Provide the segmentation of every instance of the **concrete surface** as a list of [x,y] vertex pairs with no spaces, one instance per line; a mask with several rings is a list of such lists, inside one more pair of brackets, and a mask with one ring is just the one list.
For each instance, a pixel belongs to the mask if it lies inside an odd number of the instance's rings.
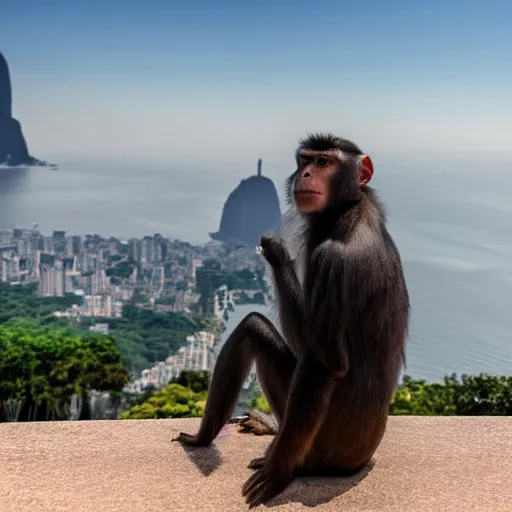
[[[0,424],[0,512],[157,512],[161,511],[180,512],[243,511],[247,509],[241,495],[241,485],[252,473],[246,466],[250,459],[261,454],[272,437],[239,434],[232,425],[212,448],[186,453],[178,443],[171,443],[169,439],[182,430],[195,433],[199,420],[165,420],[74,422]],[[275,512],[304,510],[356,512],[421,512],[512,511],[512,418],[494,418],[446,417],[442,418],[392,417],[384,440],[376,454],[373,468],[363,476],[351,479],[333,478],[305,478],[297,480],[267,507]]]

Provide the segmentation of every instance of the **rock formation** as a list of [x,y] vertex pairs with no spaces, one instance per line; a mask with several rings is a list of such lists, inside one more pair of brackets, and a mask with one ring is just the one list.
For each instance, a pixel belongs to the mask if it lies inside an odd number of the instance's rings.
[[271,179],[262,176],[261,169],[262,163],[261,158],[258,162],[258,174],[245,179],[231,192],[224,206],[221,218],[219,232],[209,233],[212,239],[232,245],[245,245],[255,247],[259,244],[261,236],[268,233],[279,234],[281,230],[281,213],[277,191]]
[[12,91],[9,70],[7,62],[1,52],[0,54],[0,164],[12,166],[25,165],[29,166],[46,165],[46,162],[43,162],[30,156],[23,134],[20,123],[12,117]]

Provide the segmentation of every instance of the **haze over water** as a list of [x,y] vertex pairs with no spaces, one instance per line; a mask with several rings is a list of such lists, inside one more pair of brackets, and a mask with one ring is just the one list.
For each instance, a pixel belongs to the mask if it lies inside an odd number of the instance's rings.
[[[373,184],[387,205],[389,228],[401,252],[412,302],[412,321],[407,356],[407,374],[435,381],[452,372],[510,374],[512,367],[512,315],[510,311],[512,295],[512,205],[508,199],[512,194],[512,175],[495,169],[511,168],[481,164],[465,167],[455,162],[443,169],[429,164],[398,167],[390,159],[377,162]],[[73,234],[95,233],[123,238],[156,234],[196,243],[209,241],[208,232],[217,230],[224,201],[240,180],[255,172],[257,162],[247,162],[245,168],[167,164],[114,164],[85,161],[60,161],[58,172],[43,168],[25,169],[0,169],[0,228],[29,227],[36,221],[45,235],[61,229]],[[283,182],[293,162],[284,159],[284,164],[264,161],[263,172],[272,178],[281,196]],[[226,335],[252,307],[240,307],[231,317]]]

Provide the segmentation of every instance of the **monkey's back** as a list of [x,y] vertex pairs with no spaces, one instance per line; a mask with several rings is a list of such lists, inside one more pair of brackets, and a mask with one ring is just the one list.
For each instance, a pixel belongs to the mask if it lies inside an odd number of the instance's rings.
[[371,242],[353,266],[348,265],[345,272],[347,294],[344,299],[351,302],[344,332],[339,334],[346,337],[350,367],[347,375],[338,382],[332,397],[327,417],[316,438],[309,460],[305,460],[306,466],[338,469],[352,472],[368,462],[380,443],[386,428],[389,405],[405,360],[405,347],[408,333],[409,317],[409,297],[399,252],[385,225],[383,214],[377,224],[373,223]]
[[393,392],[400,372],[405,360],[405,346],[408,333],[410,302],[403,267],[399,251],[387,228],[384,208],[370,188],[360,205],[356,216],[358,221],[351,235],[361,247],[357,251],[360,255],[354,263],[346,268],[345,274],[347,295],[346,300],[352,302],[346,332],[352,370],[351,375],[354,387],[376,399],[377,389],[381,389],[382,399],[386,400],[388,395]]
[[372,247],[371,255],[360,264],[357,275],[351,277],[355,280],[348,285],[350,290],[358,290],[352,299],[357,302],[357,307],[350,308],[352,315],[348,323],[346,332],[351,368],[348,376],[348,382],[353,390],[363,401],[388,402],[395,389],[399,375],[405,361],[405,348],[408,332],[410,303],[408,292],[399,252],[383,222],[379,230],[379,242]]

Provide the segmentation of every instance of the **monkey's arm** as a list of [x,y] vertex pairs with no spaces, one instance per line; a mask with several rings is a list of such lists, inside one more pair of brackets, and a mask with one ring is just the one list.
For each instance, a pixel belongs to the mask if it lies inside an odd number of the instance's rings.
[[273,279],[276,288],[279,313],[281,324],[285,337],[287,343],[296,357],[304,345],[301,339],[304,326],[304,309],[303,294],[300,283],[298,279],[295,267],[295,263],[291,258],[285,243],[280,237],[261,237],[261,246],[263,250],[263,254],[272,269]]
[[281,265],[274,268],[273,273],[274,280],[278,297],[279,313],[286,339],[295,355],[298,355],[302,345],[301,338],[303,335],[304,304],[303,295],[300,283],[297,276],[294,262],[291,260]]

